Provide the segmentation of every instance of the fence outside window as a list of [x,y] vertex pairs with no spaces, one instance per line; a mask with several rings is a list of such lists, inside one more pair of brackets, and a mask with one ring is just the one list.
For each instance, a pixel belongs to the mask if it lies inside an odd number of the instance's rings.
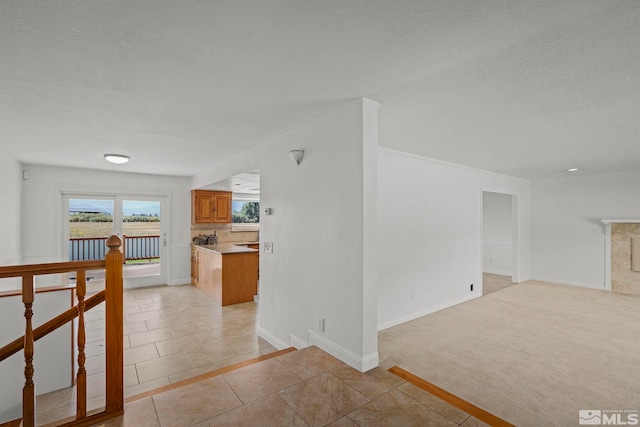
[[[154,235],[152,236],[124,236],[122,250],[125,262],[128,260],[148,260],[155,259],[160,257],[160,235]],[[74,261],[97,260],[104,259],[107,237],[102,238],[69,238],[69,260]]]

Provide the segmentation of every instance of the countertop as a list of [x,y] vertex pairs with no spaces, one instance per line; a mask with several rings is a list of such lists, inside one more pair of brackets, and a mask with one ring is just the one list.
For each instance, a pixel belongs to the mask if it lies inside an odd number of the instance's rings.
[[[230,244],[242,246],[251,245],[255,245],[255,244],[259,245],[261,243],[258,241],[244,241],[242,242],[225,242],[225,244]],[[222,244],[221,242],[220,244]]]
[[248,253],[251,252],[259,252],[259,250],[250,248],[233,243],[221,243],[215,245],[211,244],[203,245],[195,245],[201,248],[209,250],[216,253],[224,255],[227,254]]

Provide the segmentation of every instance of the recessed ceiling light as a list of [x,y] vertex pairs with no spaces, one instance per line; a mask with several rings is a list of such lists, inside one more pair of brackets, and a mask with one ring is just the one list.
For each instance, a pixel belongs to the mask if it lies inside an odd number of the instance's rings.
[[127,162],[130,160],[130,156],[118,154],[104,154],[105,159],[110,162],[113,163],[118,164],[122,164]]
[[578,171],[578,168],[570,168],[566,170],[569,172],[574,172]]

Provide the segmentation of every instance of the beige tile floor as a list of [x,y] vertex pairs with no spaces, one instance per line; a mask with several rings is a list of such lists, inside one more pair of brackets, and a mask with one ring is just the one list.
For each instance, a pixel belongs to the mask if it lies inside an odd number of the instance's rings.
[[[315,347],[311,347],[283,355],[127,404],[125,408],[125,415],[100,425],[105,426],[319,426],[477,426],[486,425],[468,414],[388,372],[385,365],[363,374]],[[256,335],[256,303],[220,307],[191,286],[172,287],[157,287],[125,291],[125,396],[132,396],[276,350]],[[88,320],[90,383],[90,408],[103,406],[104,366],[102,360],[104,332],[103,312],[93,310]],[[38,397],[38,424],[44,424],[73,414],[74,390],[69,389]]]
[[[265,354],[277,350],[256,334],[256,316],[257,304],[252,302],[223,307],[217,304],[191,285],[169,287],[164,286],[125,290],[124,295],[125,329],[124,341],[125,383],[125,397],[131,396]],[[100,305],[86,314],[88,408],[97,408],[104,405],[105,368],[104,349],[104,306]],[[73,388],[38,397],[38,423],[43,424],[75,414],[75,397]],[[96,279],[88,286],[98,291],[104,284]]]
[[125,408],[125,415],[100,425],[105,427],[118,426],[191,426],[206,427],[229,426],[460,426],[478,426],[485,425],[473,417],[399,378],[380,367],[363,374],[339,361],[316,347],[310,347],[257,363],[128,404]]

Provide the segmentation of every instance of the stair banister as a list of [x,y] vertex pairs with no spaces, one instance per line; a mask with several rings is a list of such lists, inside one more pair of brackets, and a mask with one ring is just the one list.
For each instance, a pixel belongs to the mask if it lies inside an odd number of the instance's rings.
[[[0,278],[22,277],[22,302],[24,306],[25,328],[24,336],[0,348],[0,362],[24,348],[25,367],[24,371],[25,379],[23,390],[23,411],[22,426],[33,427],[36,423],[34,371],[33,361],[35,341],[78,317],[77,341],[78,349],[78,371],[76,377],[76,417],[61,421],[63,426],[91,425],[121,415],[124,411],[123,308],[123,278],[122,269],[124,256],[120,249],[122,243],[119,237],[113,235],[105,241],[109,249],[103,261],[86,261],[4,267],[0,267]],[[106,397],[105,410],[88,416],[86,404],[86,367],[84,313],[104,300],[106,303],[105,317]],[[36,294],[33,276],[75,272],[77,305],[34,329],[32,324],[33,306]],[[86,270],[105,269],[105,290],[86,300]]]

